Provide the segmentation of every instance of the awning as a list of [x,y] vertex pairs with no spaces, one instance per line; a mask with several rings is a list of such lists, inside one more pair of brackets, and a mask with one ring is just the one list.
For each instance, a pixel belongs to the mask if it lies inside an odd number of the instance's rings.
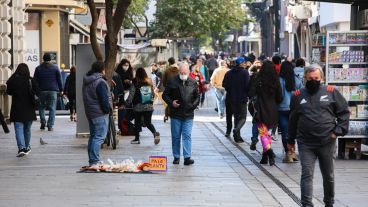
[[146,42],[142,44],[129,44],[131,45],[125,44],[118,44],[119,47],[125,49],[131,50],[142,49],[147,47],[151,45],[151,42]]
[[84,8],[84,1],[82,0],[46,0],[48,1],[42,0],[25,0],[26,4],[34,6],[36,5],[47,6],[62,6],[72,8]]
[[238,42],[244,42],[242,41],[249,42],[258,42],[260,41],[260,37],[258,36],[239,36],[238,38]]
[[[77,21],[78,20],[70,19],[69,24],[71,26],[77,30],[79,32],[84,35],[88,37],[90,37],[90,29]],[[99,43],[103,43],[104,42],[103,38],[97,36],[97,39]]]

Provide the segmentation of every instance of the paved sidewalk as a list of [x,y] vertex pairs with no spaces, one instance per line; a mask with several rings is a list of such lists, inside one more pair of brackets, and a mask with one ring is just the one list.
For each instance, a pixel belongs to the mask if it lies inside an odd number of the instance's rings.
[[[227,150],[211,142],[212,138],[204,135],[202,124],[195,124],[193,131],[193,157],[196,162],[193,166],[185,166],[181,163],[178,167],[172,165],[170,133],[169,124],[161,121],[155,121],[155,125],[161,134],[161,143],[156,147],[153,142],[153,138],[145,128],[143,131],[142,142],[139,146],[129,144],[131,137],[120,137],[120,142],[117,150],[102,149],[102,157],[105,161],[108,157],[115,160],[120,160],[132,157],[137,160],[147,160],[149,155],[166,155],[169,159],[168,173],[150,175],[142,174],[79,174],[75,172],[82,166],[87,164],[86,139],[75,139],[75,123],[70,122],[67,117],[57,117],[54,132],[39,131],[39,124],[35,122],[32,128],[32,151],[30,155],[23,158],[14,157],[17,150],[13,131],[7,135],[2,134],[0,140],[0,206],[134,206],[244,206],[262,206],[261,202],[241,178],[234,168],[240,166],[235,159],[220,153]],[[46,141],[48,145],[40,145],[39,140],[40,136]]]

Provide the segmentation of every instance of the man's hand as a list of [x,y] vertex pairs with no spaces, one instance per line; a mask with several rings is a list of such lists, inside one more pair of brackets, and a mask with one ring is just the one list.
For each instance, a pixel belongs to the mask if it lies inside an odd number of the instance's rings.
[[287,144],[287,147],[290,152],[295,152],[295,145],[291,144]]
[[157,89],[156,87],[154,90],[154,93],[158,93],[159,91],[158,87]]
[[331,134],[331,138],[335,140],[337,138],[336,134],[332,132]]
[[174,100],[172,104],[174,108],[178,108],[180,105],[178,102],[178,100]]

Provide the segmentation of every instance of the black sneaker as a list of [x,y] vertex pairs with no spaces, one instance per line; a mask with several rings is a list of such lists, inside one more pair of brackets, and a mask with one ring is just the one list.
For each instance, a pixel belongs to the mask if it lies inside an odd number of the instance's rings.
[[52,127],[48,127],[48,131],[53,131],[53,128]]
[[40,130],[45,130],[45,124],[42,124],[41,122]]
[[225,137],[230,138],[230,133],[226,133],[225,136]]
[[180,158],[174,158],[173,164],[177,165],[178,163],[179,165],[180,159]]
[[185,158],[184,161],[184,165],[190,165],[194,164],[194,160],[189,158]]
[[25,149],[20,149],[22,150],[19,150],[16,156],[17,157],[22,157],[26,155],[25,153]]
[[257,138],[253,138],[252,136],[251,141],[252,141],[250,146],[250,150],[254,150],[252,151],[256,150],[256,144],[258,143],[258,139]]
[[159,132],[155,132],[154,135],[154,143],[155,145],[159,144],[160,140],[160,133]]
[[242,137],[238,137],[238,138],[233,140],[237,143],[244,143],[244,139],[243,141]]
[[140,140],[139,139],[135,139],[131,141],[131,144],[140,144]]
[[24,150],[25,155],[28,155],[31,151],[31,147],[29,146],[28,148]]

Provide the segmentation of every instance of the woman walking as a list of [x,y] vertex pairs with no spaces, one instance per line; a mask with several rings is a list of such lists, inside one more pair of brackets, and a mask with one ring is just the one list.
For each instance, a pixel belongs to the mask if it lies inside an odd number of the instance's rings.
[[256,112],[255,117],[259,134],[263,148],[262,158],[260,162],[261,164],[265,164],[269,163],[271,166],[275,164],[275,155],[271,147],[272,138],[269,130],[273,128],[278,122],[278,105],[282,100],[281,88],[280,83],[274,68],[274,64],[270,61],[265,61],[262,66],[257,76],[256,85],[256,92],[257,96],[255,104],[255,108]]
[[70,70],[70,75],[68,76],[66,80],[64,89],[64,93],[67,97],[69,101],[70,119],[72,121],[76,121],[76,67],[74,66],[72,66]]
[[283,98],[281,103],[279,104],[278,109],[279,119],[278,124],[281,131],[282,141],[285,153],[285,158],[284,156],[283,162],[290,163],[297,160],[296,154],[292,152],[288,152],[287,144],[288,132],[288,128],[290,109],[290,103],[292,92],[298,89],[302,88],[302,84],[298,78],[296,77],[292,63],[288,61],[284,61],[281,65],[280,75],[279,79],[282,91],[282,96]]
[[193,71],[191,72],[190,72],[189,76],[195,80],[197,84],[198,88],[199,95],[200,94],[202,94],[205,89],[204,82],[204,78],[202,74],[199,69],[199,67],[194,67]]
[[32,122],[36,120],[36,115],[35,111],[36,107],[35,102],[35,95],[39,95],[40,91],[36,82],[30,76],[29,68],[26,64],[22,63],[18,65],[18,66],[15,72],[9,79],[7,82],[7,94],[12,96],[12,100],[10,116],[10,121],[14,123],[15,133],[18,149],[17,157],[22,157],[29,154],[31,151],[30,141],[31,139],[31,130]]
[[140,136],[139,134],[142,130],[143,125],[142,120],[143,119],[144,124],[152,133],[154,137],[154,143],[157,145],[160,141],[160,133],[156,131],[154,126],[151,121],[152,117],[153,109],[153,99],[154,95],[152,82],[143,68],[138,68],[136,71],[136,76],[133,80],[133,84],[135,88],[135,92],[133,100],[133,106],[135,121],[135,139],[131,141],[131,144],[140,144]]

